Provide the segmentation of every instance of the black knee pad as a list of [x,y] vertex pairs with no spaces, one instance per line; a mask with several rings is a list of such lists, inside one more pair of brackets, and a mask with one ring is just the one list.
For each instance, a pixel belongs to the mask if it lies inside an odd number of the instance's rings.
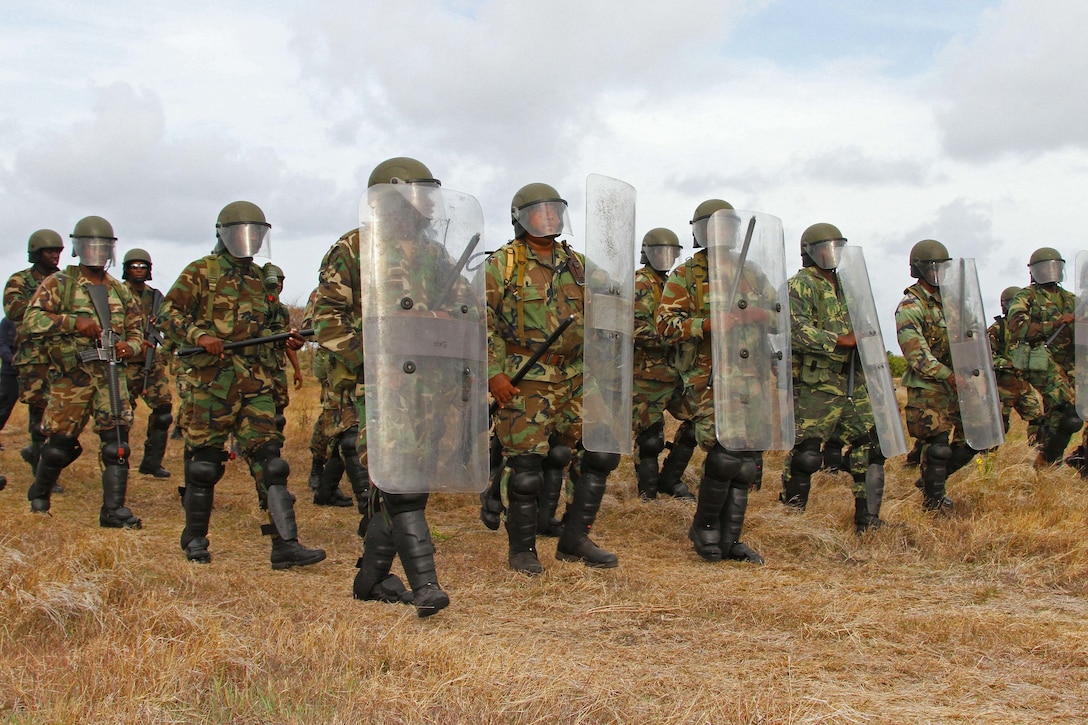
[[48,439],[47,445],[42,447],[41,456],[48,465],[58,468],[62,468],[68,465],[76,459],[82,451],[77,438],[61,434],[55,434]]
[[381,492],[382,506],[383,510],[391,517],[404,513],[425,509],[429,494],[425,493],[395,494],[391,493]]
[[342,433],[339,439],[338,446],[341,452],[341,457],[359,456],[357,448],[358,436],[359,431],[358,428],[353,426]]
[[278,457],[266,459],[263,463],[265,476],[265,483],[266,487],[278,485],[286,486],[290,471],[290,467],[286,460]]
[[704,474],[711,479],[724,482],[732,480],[740,471],[743,462],[740,458],[717,443],[707,454],[704,465]]
[[608,453],[584,450],[583,448],[581,463],[581,468],[583,474],[590,470],[605,474],[609,473],[618,466],[620,459],[620,455],[615,453]]
[[795,447],[791,461],[791,472],[804,475],[810,475],[818,471],[823,463],[823,457],[820,440],[815,438],[810,438],[802,441]]
[[225,472],[224,462],[229,458],[229,454],[224,450],[212,447],[202,447],[186,453],[187,479],[191,478],[194,485],[206,487],[212,487],[221,479]]
[[275,426],[277,430],[282,432],[286,426],[286,419],[284,415],[280,414],[275,414],[274,420]]
[[100,454],[103,465],[108,466],[128,466],[127,460],[132,452],[128,444],[128,427],[121,426],[117,428],[99,433],[102,444]]
[[1060,414],[1057,418],[1056,423],[1056,428],[1060,433],[1071,435],[1082,428],[1083,422],[1077,414],[1074,406],[1065,402],[1060,408]]
[[763,466],[762,459],[762,454],[758,453],[748,454],[741,458],[741,466],[731,485],[734,487],[749,487],[754,484],[758,486],[761,484]]
[[279,458],[282,445],[279,441],[269,440],[257,448],[251,455],[251,459],[257,463],[263,463],[268,460],[274,458]]
[[678,429],[674,441],[674,445],[678,445],[693,448],[696,446],[697,442],[694,429],[694,424],[690,421],[684,421]]
[[156,430],[164,430],[169,428],[173,421],[172,408],[171,404],[165,404],[154,408],[149,418],[149,428]]
[[660,422],[641,432],[635,439],[635,443],[638,448],[637,454],[641,458],[655,458],[665,449],[665,441],[663,423]]
[[542,468],[553,469],[566,469],[570,464],[572,457],[572,450],[570,446],[559,442],[553,442],[547,454],[544,458],[542,464]]
[[945,438],[931,443],[926,450],[926,458],[929,463],[933,465],[946,466],[951,459],[954,451]]
[[539,470],[523,470],[512,472],[508,479],[508,491],[511,496],[535,498],[539,493],[542,483],[543,476]]

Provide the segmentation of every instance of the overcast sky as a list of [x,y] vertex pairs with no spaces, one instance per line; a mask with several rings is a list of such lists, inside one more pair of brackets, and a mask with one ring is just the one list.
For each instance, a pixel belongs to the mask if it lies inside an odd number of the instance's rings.
[[654,226],[670,227],[690,246],[690,217],[698,202],[713,197],[782,218],[792,271],[801,232],[813,222],[831,222],[865,250],[888,347],[897,352],[891,315],[910,279],[906,253],[920,238],[939,238],[954,256],[976,257],[989,313],[996,314],[1001,289],[1028,283],[1026,260],[1037,246],[1056,246],[1071,264],[1083,244],[1088,135],[1088,3],[1075,0],[918,0],[908,3],[813,0],[546,1],[454,0],[191,2],[4,0],[0,13],[0,274],[26,268],[25,241],[38,227],[54,228],[66,238],[81,217],[97,213],[113,223],[122,253],[136,245],[152,252],[156,285],[166,290],[185,264],[213,248],[215,216],[228,201],[245,198],[262,206],[273,226],[272,259],[286,270],[286,301],[304,303],[327,246],[357,222],[358,201],[373,166],[390,156],[409,155],[424,161],[447,187],[475,195],[484,207],[486,248],[494,249],[510,236],[509,199],[526,182],[550,182],[569,200],[576,233],[582,233],[586,176],[595,173],[622,179],[637,188],[638,237]]

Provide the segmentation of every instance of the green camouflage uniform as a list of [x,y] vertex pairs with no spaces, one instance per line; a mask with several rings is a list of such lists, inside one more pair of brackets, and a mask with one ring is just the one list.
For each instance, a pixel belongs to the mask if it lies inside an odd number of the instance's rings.
[[43,347],[32,343],[29,339],[23,320],[26,310],[34,293],[47,274],[34,266],[11,275],[5,286],[3,301],[5,314],[16,326],[16,347],[12,362],[18,377],[19,400],[28,406],[28,431],[31,442],[21,450],[21,457],[35,470],[41,446],[44,442],[45,436],[41,429],[41,423],[48,400],[48,389],[51,364]]
[[814,266],[803,268],[788,281],[791,321],[792,367],[796,434],[795,445],[785,459],[782,477],[786,490],[795,471],[794,458],[802,444],[813,446],[813,472],[819,468],[821,444],[833,439],[845,441],[850,445],[844,456],[843,469],[853,476],[853,493],[857,499],[865,496],[865,476],[874,450],[875,420],[865,384],[863,368],[856,356],[856,348],[837,347],[837,337],[851,333],[852,328],[841,286],[836,281],[828,281]]
[[[157,349],[153,355],[151,368],[145,377],[145,355],[140,352],[125,362],[125,367],[131,404],[134,410],[137,399],[142,398],[147,406],[152,409],[165,405],[173,405],[165,363]],[[124,282],[141,310],[141,329],[146,330],[153,315],[152,307],[155,289],[145,285],[142,293],[137,291],[131,281]],[[147,380],[146,389],[143,383]]]
[[[1074,312],[1076,301],[1074,295],[1055,284],[1041,285],[1033,283],[1020,291],[1009,303],[1007,319],[1009,338],[1015,342],[1009,353],[1015,357],[1017,342],[1022,348],[1021,353],[1032,349],[1036,354],[1031,364],[1021,367],[1038,369],[1024,369],[1024,377],[1041,395],[1043,403],[1043,421],[1039,429],[1037,446],[1048,464],[1059,461],[1070,436],[1080,428],[1081,423],[1075,412],[1073,372],[1074,353],[1073,344],[1073,324],[1061,328],[1060,318],[1065,314]],[[1047,346],[1046,341],[1056,333],[1055,339]]]
[[[272,372],[273,376],[273,399],[277,416],[281,416],[290,402],[287,370],[288,364],[286,343],[272,343],[273,357],[276,364]],[[280,300],[278,294],[267,293],[266,297],[272,312],[269,325],[276,328],[290,329],[290,314],[288,308]]]
[[1042,409],[1038,394],[1032,385],[1026,379],[1023,371],[1016,369],[1011,362],[1010,351],[1013,342],[1009,333],[1006,316],[999,315],[994,318],[995,322],[987,329],[992,353],[997,386],[1002,409],[1002,416],[1006,433],[1009,431],[1011,411],[1015,410],[1022,419],[1028,422],[1027,436],[1029,444],[1035,444],[1038,427],[1041,423]]

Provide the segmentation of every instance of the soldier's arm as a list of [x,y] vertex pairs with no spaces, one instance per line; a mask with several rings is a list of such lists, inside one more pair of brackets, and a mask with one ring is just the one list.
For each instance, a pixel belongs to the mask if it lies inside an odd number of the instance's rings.
[[124,313],[124,329],[122,335],[124,340],[133,351],[143,351],[143,328],[145,319],[140,299],[133,296],[125,285],[119,284],[114,287],[119,290],[119,295],[123,305]]
[[814,318],[818,309],[817,293],[811,285],[805,284],[800,277],[795,275],[788,281],[788,290],[790,310],[790,333],[792,349],[802,353],[832,354],[837,346],[838,335],[819,326]]
[[23,321],[24,328],[28,334],[45,336],[77,332],[76,320],[77,316],[62,311],[58,280],[54,275],[44,279],[35,292],[25,310]]
[[1033,305],[1034,293],[1030,288],[1024,288],[1010,302],[1007,316],[1009,335],[1013,340],[1035,343],[1045,340],[1049,335],[1060,323],[1052,324],[1041,315],[1037,306]]
[[681,268],[671,274],[666,282],[656,314],[656,323],[657,331],[664,340],[672,344],[695,339],[702,340],[704,317],[693,317],[694,302],[689,292],[687,277]]
[[21,274],[14,274],[7,281],[3,295],[3,303],[5,316],[10,319],[17,325],[22,321],[30,296],[26,291],[25,280]]
[[924,325],[923,313],[919,305],[913,300],[908,300],[901,303],[895,314],[898,340],[904,357],[909,367],[921,376],[941,381],[947,381],[953,374],[952,369],[941,362],[932,354],[929,344],[922,332]]
[[500,331],[499,316],[504,294],[503,271],[494,254],[486,262],[485,292],[487,309],[488,375],[489,380],[499,374],[504,372],[507,357],[506,342]]
[[633,310],[634,308],[634,318],[633,335],[637,345],[641,347],[653,347],[661,344],[662,340],[657,330],[655,317],[656,311],[653,284],[642,274],[636,274],[635,280]]
[[358,370],[363,364],[362,335],[357,329],[361,319],[361,300],[355,298],[359,290],[357,265],[352,264],[353,256],[347,240],[338,240],[328,251],[322,261],[319,284],[313,307],[313,318],[314,338],[321,346],[337,357],[352,370]]
[[166,295],[161,306],[158,321],[158,329],[179,347],[199,345],[197,341],[203,335],[215,335],[214,329],[209,332],[198,324],[198,306],[201,302],[205,293],[206,277],[198,262],[192,262],[184,269]]

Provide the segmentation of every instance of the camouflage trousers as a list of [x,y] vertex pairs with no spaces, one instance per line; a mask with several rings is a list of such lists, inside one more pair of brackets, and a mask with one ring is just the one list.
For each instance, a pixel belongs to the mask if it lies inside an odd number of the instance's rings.
[[[844,395],[794,381],[795,446],[806,440],[817,439],[823,443],[833,440],[844,441],[847,445],[843,452],[844,467],[854,478],[853,491],[856,496],[865,494],[864,479],[874,446],[875,422],[870,399],[864,386],[858,386],[853,390],[852,400]],[[782,478],[785,484],[791,480],[794,448],[787,455],[784,461]]]
[[53,366],[51,362],[32,364],[20,364],[17,369],[19,388],[19,400],[31,408],[45,409],[49,395],[50,376]]
[[336,440],[342,433],[358,423],[355,404],[351,394],[347,393],[337,395],[330,390],[328,385],[323,384],[321,390],[321,411],[314,423],[309,446],[313,459],[326,460],[332,457],[332,451]]
[[190,408],[190,395],[192,388],[192,384],[190,379],[183,371],[179,371],[176,377],[176,386],[179,403],[177,414],[175,417],[175,422],[179,429],[185,431],[188,427]]
[[1025,378],[1018,374],[1003,370],[999,370],[995,372],[1005,431],[1009,430],[1011,413],[1015,410],[1020,418],[1028,422],[1028,444],[1034,444],[1037,433],[1035,422],[1043,416],[1043,410],[1039,396],[1035,389]]
[[281,367],[275,370],[273,374],[273,387],[272,394],[276,411],[279,413],[286,409],[290,402],[288,380],[286,370]]
[[1075,395],[1072,380],[1062,371],[1053,365],[1046,371],[1024,371],[1024,379],[1037,390],[1042,400],[1042,421],[1043,435],[1039,436],[1040,441],[1045,440],[1046,435],[1057,430],[1065,408],[1074,405]]
[[[92,417],[95,432],[108,431],[118,426],[111,410],[109,388],[104,363],[81,364],[70,370],[53,370],[49,383],[49,395],[41,427],[46,436],[61,434],[77,438]],[[124,372],[118,371],[121,410],[119,411],[120,425],[127,428],[131,427],[133,418]]]
[[147,406],[152,410],[163,405],[172,405],[172,398],[165,366],[157,357],[146,378],[148,382],[147,389],[144,388],[144,379],[143,364],[126,366],[127,382],[131,406],[135,410],[137,400],[142,398]]
[[664,421],[664,414],[666,410],[675,418],[682,420],[687,419],[680,416],[685,414],[683,382],[678,374],[673,381],[643,379],[636,376],[633,381],[633,400],[632,421],[635,436]]
[[555,434],[560,442],[575,448],[582,436],[582,376],[578,376],[556,383],[523,380],[518,386],[521,392],[496,413],[495,433],[503,447],[503,455],[509,457],[526,454],[547,455],[549,448],[549,437]]
[[908,432],[913,437],[924,441],[944,433],[948,433],[950,444],[966,444],[961,419],[958,399],[955,393],[910,387],[907,391],[907,399],[905,414]]

